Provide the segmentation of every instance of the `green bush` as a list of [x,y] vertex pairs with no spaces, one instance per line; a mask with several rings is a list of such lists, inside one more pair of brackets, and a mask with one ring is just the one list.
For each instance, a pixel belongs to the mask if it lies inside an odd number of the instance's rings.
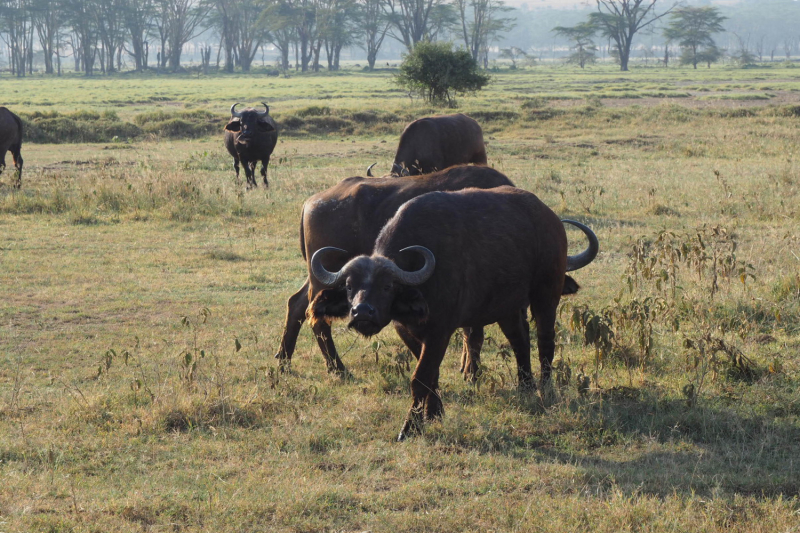
[[452,43],[436,42],[438,43],[420,42],[414,47],[413,51],[405,55],[399,73],[395,77],[397,83],[408,90],[418,94],[431,104],[445,104],[455,107],[455,95],[478,91],[490,82],[489,76],[480,72],[477,64],[467,50],[454,50]]

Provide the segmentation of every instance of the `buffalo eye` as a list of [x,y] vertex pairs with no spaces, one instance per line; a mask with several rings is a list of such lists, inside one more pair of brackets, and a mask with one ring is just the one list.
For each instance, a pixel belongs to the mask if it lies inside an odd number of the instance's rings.
[[345,287],[347,292],[350,293],[352,292],[352,287],[349,283],[345,285],[347,286]]
[[393,285],[390,283],[383,286],[383,291],[388,293],[389,291],[390,293],[393,288]]

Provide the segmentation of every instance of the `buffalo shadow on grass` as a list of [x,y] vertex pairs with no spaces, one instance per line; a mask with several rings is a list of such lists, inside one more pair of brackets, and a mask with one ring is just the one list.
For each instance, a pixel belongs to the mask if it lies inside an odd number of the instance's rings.
[[674,494],[715,498],[737,494],[757,497],[800,496],[800,433],[800,404],[775,407],[774,413],[756,414],[752,408],[729,398],[704,399],[691,407],[685,399],[670,398],[660,391],[621,387],[576,398],[548,407],[539,394],[531,395],[508,389],[496,391],[501,403],[509,403],[542,423],[523,428],[492,427],[473,439],[463,440],[458,436],[434,431],[432,436],[448,449],[462,449],[522,457],[576,467],[585,490],[600,491],[613,487],[626,493],[666,497]]

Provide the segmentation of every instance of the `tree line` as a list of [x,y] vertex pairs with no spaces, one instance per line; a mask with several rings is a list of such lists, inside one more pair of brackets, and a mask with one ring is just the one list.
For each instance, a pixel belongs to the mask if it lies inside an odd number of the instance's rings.
[[488,64],[488,48],[501,32],[514,23],[502,14],[508,9],[501,0],[0,0],[0,36],[8,51],[9,68],[15,76],[24,76],[34,71],[34,52],[42,54],[46,74],[61,74],[63,60],[71,56],[75,70],[91,75],[96,72],[112,73],[123,69],[123,61],[130,57],[136,71],[151,68],[174,72],[181,68],[181,56],[185,45],[204,33],[219,39],[218,46],[205,45],[200,53],[202,67],[208,69],[216,50],[216,64],[229,73],[238,68],[249,71],[259,49],[270,44],[278,51],[280,69],[287,70],[293,65],[301,71],[318,71],[326,60],[328,70],[338,70],[341,50],[358,45],[366,51],[368,68],[373,70],[379,52],[388,37],[396,39],[410,51],[421,41],[435,41],[444,35],[460,39],[475,61]]
[[[61,73],[63,60],[70,57],[76,71],[111,73],[121,70],[129,57],[136,71],[151,68],[172,72],[179,71],[184,47],[202,35],[207,36],[200,52],[202,69],[208,70],[213,60],[224,72],[249,71],[260,48],[275,47],[280,70],[319,71],[323,66],[338,71],[341,53],[344,48],[359,47],[366,51],[367,68],[374,69],[379,51],[392,38],[411,52],[420,41],[450,40],[469,53],[474,61],[485,68],[489,67],[489,52],[493,44],[503,40],[517,24],[502,0],[0,0],[0,39],[6,44],[10,72],[21,77],[34,71],[34,52],[42,55],[46,74]],[[664,38],[664,65],[670,62],[672,49],[680,50],[679,63],[694,66],[716,62],[724,53],[713,40],[726,19],[716,6],[691,5],[663,0],[594,0],[591,12],[579,24],[554,27],[550,33],[572,45],[568,61],[583,67],[597,60],[597,40],[604,39],[621,70],[628,70],[635,37],[645,33],[658,33]],[[735,34],[739,49],[730,55],[744,63],[763,56],[764,40],[756,41],[754,51],[748,34]],[[511,60],[512,66],[530,54],[518,46],[500,49],[500,56]],[[784,44],[787,58],[791,55],[795,40],[787,39]]]

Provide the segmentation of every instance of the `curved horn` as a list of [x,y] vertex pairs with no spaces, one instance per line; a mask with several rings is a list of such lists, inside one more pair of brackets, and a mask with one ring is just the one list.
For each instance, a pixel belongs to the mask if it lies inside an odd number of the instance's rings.
[[339,248],[331,247],[323,247],[316,251],[311,258],[310,269],[313,276],[324,285],[330,287],[337,285],[340,281],[341,275],[341,270],[335,273],[326,270],[322,264],[322,257],[326,254],[333,251],[341,252],[347,254],[346,251]]
[[593,231],[588,227],[578,222],[564,219],[561,223],[566,223],[574,226],[582,230],[590,242],[587,249],[577,255],[567,257],[567,264],[566,271],[570,272],[584,267],[593,261],[599,252],[599,242]]
[[393,274],[399,281],[406,285],[414,286],[422,284],[430,278],[434,271],[436,262],[434,254],[426,247],[414,245],[400,250],[400,253],[408,251],[414,251],[419,253],[424,257],[425,262],[422,268],[416,271],[410,272],[403,270],[393,262]]
[[378,163],[376,162],[369,166],[368,165],[367,171],[366,173],[367,177],[374,177],[371,171],[371,169]]
[[258,113],[260,117],[264,117],[268,115],[270,110],[268,105],[266,103],[262,102],[262,106],[263,104],[265,108],[265,111],[264,112],[260,112]]
[[240,104],[239,103],[235,103],[231,108],[230,112],[232,117],[241,118],[241,112],[236,112],[235,109],[236,106]]

